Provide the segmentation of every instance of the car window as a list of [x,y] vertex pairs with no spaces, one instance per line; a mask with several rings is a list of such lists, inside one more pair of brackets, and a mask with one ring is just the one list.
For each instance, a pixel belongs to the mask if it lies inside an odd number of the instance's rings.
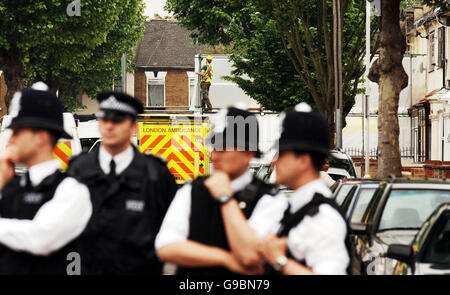
[[359,223],[363,223],[364,222],[363,218],[369,204],[376,190],[376,188],[361,188],[359,195],[354,207],[351,219],[351,222]]
[[347,217],[349,208],[352,203],[358,187],[358,185],[353,185],[345,197],[344,200],[340,206],[346,217]]
[[347,159],[339,159],[332,156],[330,156],[329,158],[328,156],[330,167],[345,169],[352,177],[356,177],[356,172],[355,174],[354,168],[351,161]]
[[98,140],[90,147],[89,152],[90,152],[94,151],[99,145],[100,147],[101,141],[102,140]]
[[423,262],[429,263],[450,264],[450,215],[447,215],[445,220],[439,225],[437,231],[435,231],[425,252]]
[[82,147],[82,151],[84,152],[88,152],[91,148],[96,142],[99,138],[81,138],[80,141]]
[[340,189],[337,193],[335,199],[336,203],[340,206],[341,206],[346,197],[352,188],[354,186],[351,184],[343,184]]
[[403,189],[401,190],[392,190],[383,211],[379,226],[379,230],[385,230],[401,228],[420,228],[422,225],[439,205],[445,202],[450,202],[450,191],[440,190],[435,190],[415,189],[409,190]]

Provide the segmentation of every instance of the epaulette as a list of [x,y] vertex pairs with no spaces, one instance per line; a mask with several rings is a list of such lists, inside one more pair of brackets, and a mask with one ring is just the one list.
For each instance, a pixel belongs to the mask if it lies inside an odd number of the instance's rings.
[[167,164],[167,163],[166,159],[165,159],[158,155],[152,154],[143,154],[148,158],[157,160],[160,164],[162,164],[166,166]]
[[82,152],[81,153],[77,155],[73,155],[69,157],[69,165],[72,164],[78,159],[84,155],[85,155],[88,153],[84,151]]

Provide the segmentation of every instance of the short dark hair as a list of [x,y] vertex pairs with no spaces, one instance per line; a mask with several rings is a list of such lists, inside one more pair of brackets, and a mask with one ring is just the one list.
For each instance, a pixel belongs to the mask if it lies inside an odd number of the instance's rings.
[[320,171],[322,170],[322,167],[325,161],[326,155],[322,153],[318,152],[314,152],[304,151],[294,150],[294,153],[298,156],[307,154],[308,155],[312,158],[311,159],[314,169],[319,172]]

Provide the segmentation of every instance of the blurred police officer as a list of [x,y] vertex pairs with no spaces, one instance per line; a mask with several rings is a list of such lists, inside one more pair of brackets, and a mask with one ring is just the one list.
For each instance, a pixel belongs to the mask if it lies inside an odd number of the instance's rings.
[[[65,131],[63,125],[63,108],[57,97],[49,91],[46,85],[40,81],[31,88],[15,94],[11,104],[10,113],[13,117],[10,127],[13,132],[7,148],[0,157],[0,274],[65,274],[68,264],[67,255],[74,250],[74,240],[84,229],[92,213],[92,207],[87,187],[60,171],[61,163],[53,157],[53,150],[60,137],[71,138]],[[28,171],[23,177],[15,176],[14,164],[23,163],[28,167]]]
[[131,143],[130,138],[136,133],[137,125],[136,119],[138,113],[143,113],[143,106],[138,100],[125,94],[116,92],[102,92],[96,97],[100,104],[99,119],[99,129],[102,140],[100,147],[92,152],[75,158],[69,166],[69,174],[78,176],[89,187],[93,208],[93,215],[86,229],[81,236],[78,244],[81,257],[83,274],[160,274],[162,270],[162,264],[158,259],[154,250],[154,239],[159,229],[165,213],[177,189],[175,181],[163,160],[154,156],[141,154]]
[[[320,177],[320,170],[326,156],[329,152],[329,135],[327,122],[318,112],[314,111],[306,104],[300,104],[294,109],[282,114],[282,132],[279,141],[279,154],[275,164],[277,183],[285,185],[295,191],[288,198],[282,197],[261,200],[257,205],[250,219],[246,222],[234,201],[223,206],[222,211],[229,242],[237,257],[243,257],[245,252],[249,265],[261,263],[263,259],[270,263],[266,270],[266,274],[346,274],[349,261],[349,255],[346,223],[336,204],[330,199],[331,192]],[[223,179],[215,184],[213,196],[216,197],[229,190],[229,183]]]
[[[223,225],[221,209],[226,203],[234,202],[245,220],[250,217],[257,201],[264,196],[271,197],[279,192],[274,186],[266,184],[252,175],[248,170],[250,161],[254,157],[259,157],[260,153],[258,149],[258,125],[256,117],[242,107],[230,107],[220,111],[212,121],[213,125],[212,131],[208,137],[212,145],[211,159],[213,167],[213,172],[211,176],[198,178],[191,183],[185,184],[177,193],[166,215],[162,226],[156,240],[156,246],[160,260],[172,262],[178,265],[178,274],[228,274],[233,272],[242,273],[257,273],[258,268],[246,268],[230,251],[229,243],[226,236],[227,228]],[[222,194],[215,200],[211,195],[212,186],[224,178],[231,182],[228,190]]]

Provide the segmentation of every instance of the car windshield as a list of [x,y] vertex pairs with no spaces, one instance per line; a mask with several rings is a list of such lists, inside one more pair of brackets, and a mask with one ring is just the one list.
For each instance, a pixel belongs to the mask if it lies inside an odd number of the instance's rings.
[[354,173],[354,169],[351,161],[347,159],[343,159],[334,157],[335,156],[332,156],[328,157],[330,167],[345,169],[352,177],[356,177],[356,174]]
[[379,226],[379,230],[399,229],[416,229],[421,227],[435,209],[441,204],[445,202],[450,202],[450,190],[436,190],[414,189],[409,190],[405,189],[392,191],[386,204],[383,211]]
[[353,186],[353,184],[343,184],[340,189],[337,193],[335,199],[336,203],[340,206],[341,206],[346,197]]
[[351,222],[359,223],[363,223],[363,217],[366,210],[376,190],[376,188],[361,188],[360,192],[353,211],[351,219]]
[[450,217],[448,214],[445,220],[440,224],[432,237],[428,246],[425,253],[423,262],[430,263],[446,264],[450,264]]

